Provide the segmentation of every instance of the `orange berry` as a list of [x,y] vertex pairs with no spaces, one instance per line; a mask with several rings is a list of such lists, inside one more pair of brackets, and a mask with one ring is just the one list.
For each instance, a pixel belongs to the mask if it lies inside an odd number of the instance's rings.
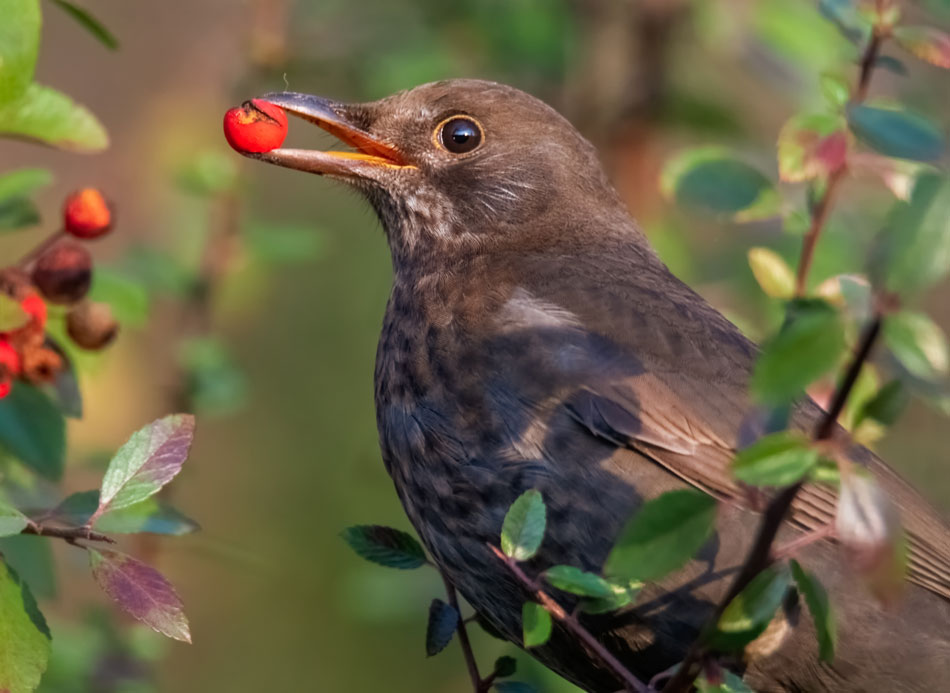
[[243,103],[241,107],[229,109],[224,116],[224,134],[229,144],[237,151],[257,153],[267,152],[280,147],[286,136],[288,128],[288,121],[284,110],[277,105],[258,99],[252,99]]
[[69,195],[64,204],[64,230],[73,236],[83,239],[94,239],[107,233],[112,229],[113,217],[111,206],[99,190],[95,188],[84,188]]

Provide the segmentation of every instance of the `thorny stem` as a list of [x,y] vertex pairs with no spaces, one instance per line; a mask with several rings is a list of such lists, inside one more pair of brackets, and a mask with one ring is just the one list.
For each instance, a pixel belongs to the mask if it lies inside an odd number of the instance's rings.
[[[468,634],[466,624],[467,620],[460,620],[457,628],[458,638],[475,693],[485,693],[490,689],[491,681],[483,680],[480,676],[474,654]],[[449,605],[460,613],[456,589],[444,573],[440,570],[440,574],[444,583]]]
[[639,680],[596,639],[577,619],[573,614],[569,613],[542,589],[537,582],[526,575],[516,561],[509,558],[497,547],[489,545],[491,549],[506,565],[520,582],[531,591],[543,608],[575,635],[590,652],[599,659],[624,685],[624,690],[633,693],[646,693],[650,690],[648,686]]
[[[793,502],[803,485],[801,481],[783,489],[769,504],[764,513],[757,536],[739,572],[726,594],[716,607],[699,636],[694,642],[676,673],[662,689],[662,693],[687,693],[700,672],[702,662],[710,653],[706,640],[715,627],[727,606],[760,572],[768,567],[776,558],[772,545]],[[837,420],[845,405],[864,364],[868,359],[881,331],[883,314],[879,309],[863,331],[859,345],[844,378],[838,387],[830,406],[817,425],[812,438],[817,441],[828,440],[834,435]],[[796,280],[796,296],[804,295],[808,275],[817,241],[826,222],[839,185],[847,170],[846,166],[842,166],[831,174],[821,199],[814,208],[811,225],[804,239]],[[859,103],[866,98],[874,67],[887,31],[875,28],[861,59],[858,82],[853,94],[852,103]]]
[[[847,166],[843,165],[830,174],[823,195],[814,207],[809,228],[804,237],[796,278],[796,296],[804,296],[815,249],[821,233],[825,226],[834,200],[841,182],[846,176]],[[861,103],[866,99],[874,67],[887,33],[875,28],[861,59],[858,81],[850,101],[854,104]]]

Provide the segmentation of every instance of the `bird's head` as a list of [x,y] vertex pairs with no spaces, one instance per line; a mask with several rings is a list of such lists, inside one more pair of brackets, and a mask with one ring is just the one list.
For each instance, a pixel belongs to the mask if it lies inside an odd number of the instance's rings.
[[622,208],[600,165],[594,148],[558,113],[538,99],[512,87],[480,80],[451,80],[426,84],[371,103],[346,104],[315,96],[289,92],[267,94],[263,98],[333,134],[356,151],[328,151],[281,149],[249,156],[292,169],[331,176],[357,188],[367,196],[382,220],[397,262],[425,256],[499,247],[547,245],[555,242],[551,229],[557,228],[560,235],[586,234],[599,216]]

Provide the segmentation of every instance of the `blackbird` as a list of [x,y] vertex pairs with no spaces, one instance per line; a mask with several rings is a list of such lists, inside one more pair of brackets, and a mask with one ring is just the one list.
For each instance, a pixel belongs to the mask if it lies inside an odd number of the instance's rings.
[[[751,407],[747,385],[758,350],[734,325],[670,273],[654,252],[607,179],[593,147],[553,108],[517,89],[484,80],[449,80],[421,86],[371,103],[349,104],[292,92],[262,97],[330,132],[355,150],[342,153],[280,148],[253,158],[341,180],[365,194],[383,224],[395,272],[375,362],[375,402],[382,456],[406,512],[439,567],[482,617],[514,643],[521,642],[521,608],[527,593],[486,545],[496,543],[509,504],[527,489],[540,489],[548,509],[548,530],[540,551],[525,569],[535,574],[553,563],[599,571],[623,524],[645,500],[670,490],[693,486],[721,500],[715,536],[686,569],[644,589],[633,607],[611,615],[585,617],[585,625],[642,680],[679,663],[746,556],[759,518],[729,472],[740,428]],[[833,663],[819,662],[813,622],[792,594],[768,633],[748,647],[742,663],[748,684],[760,691],[947,691],[950,668],[950,527],[935,510],[868,449],[851,444],[849,458],[870,470],[900,510],[909,545],[909,586],[896,608],[884,609],[865,591],[830,539],[814,542],[798,555],[804,566],[819,575],[837,612],[839,644]],[[587,691],[616,691],[620,684],[568,634],[556,628],[550,643],[530,653]],[[779,536],[782,542],[828,524],[835,515],[836,492],[827,486],[806,485]],[[823,412],[807,399],[792,414],[792,426],[810,431]]]

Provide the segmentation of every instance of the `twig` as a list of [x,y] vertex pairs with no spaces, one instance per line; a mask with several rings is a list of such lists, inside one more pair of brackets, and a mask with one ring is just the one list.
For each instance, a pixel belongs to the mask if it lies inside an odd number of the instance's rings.
[[[717,606],[700,635],[691,647],[679,669],[663,689],[663,693],[687,693],[699,672],[700,664],[709,651],[706,641],[709,635],[715,628],[726,607],[758,574],[772,564],[776,557],[772,550],[772,545],[785,518],[804,482],[800,482],[783,489],[770,503],[766,509],[756,538],[739,573],[726,594]],[[831,405],[816,427],[812,438],[817,441],[830,439],[834,433],[837,420],[853,388],[862,367],[868,359],[880,333],[883,318],[881,313],[876,313],[873,319],[864,329],[861,340],[846,374],[839,386]]]
[[[465,620],[460,620],[457,628],[458,638],[475,693],[486,693],[490,688],[492,681],[482,679],[479,673],[474,654],[468,634]],[[456,589],[443,572],[439,570],[445,586],[449,605],[460,614]]]
[[17,266],[24,270],[30,263],[56,244],[67,235],[64,230],[60,230],[50,235],[45,238],[32,249],[29,251],[18,261]]
[[[830,174],[823,194],[813,210],[810,226],[804,237],[796,278],[796,297],[805,295],[808,274],[809,274],[816,245],[825,224],[840,184],[848,172],[846,163]],[[851,99],[851,103],[861,103],[866,99],[873,71],[883,42],[888,35],[884,32],[875,28],[860,61],[859,77]]]
[[21,534],[35,535],[63,539],[68,543],[73,544],[78,540],[85,540],[109,543],[116,543],[113,539],[106,535],[85,527],[71,527],[67,528],[55,527],[50,527],[32,523],[21,531]]
[[566,627],[624,684],[624,690],[636,693],[646,693],[651,689],[638,679],[618,660],[578,621],[576,617],[565,610],[539,586],[537,582],[526,575],[518,564],[503,553],[498,547],[488,544],[491,549],[508,567],[519,581],[534,594],[543,608]]

